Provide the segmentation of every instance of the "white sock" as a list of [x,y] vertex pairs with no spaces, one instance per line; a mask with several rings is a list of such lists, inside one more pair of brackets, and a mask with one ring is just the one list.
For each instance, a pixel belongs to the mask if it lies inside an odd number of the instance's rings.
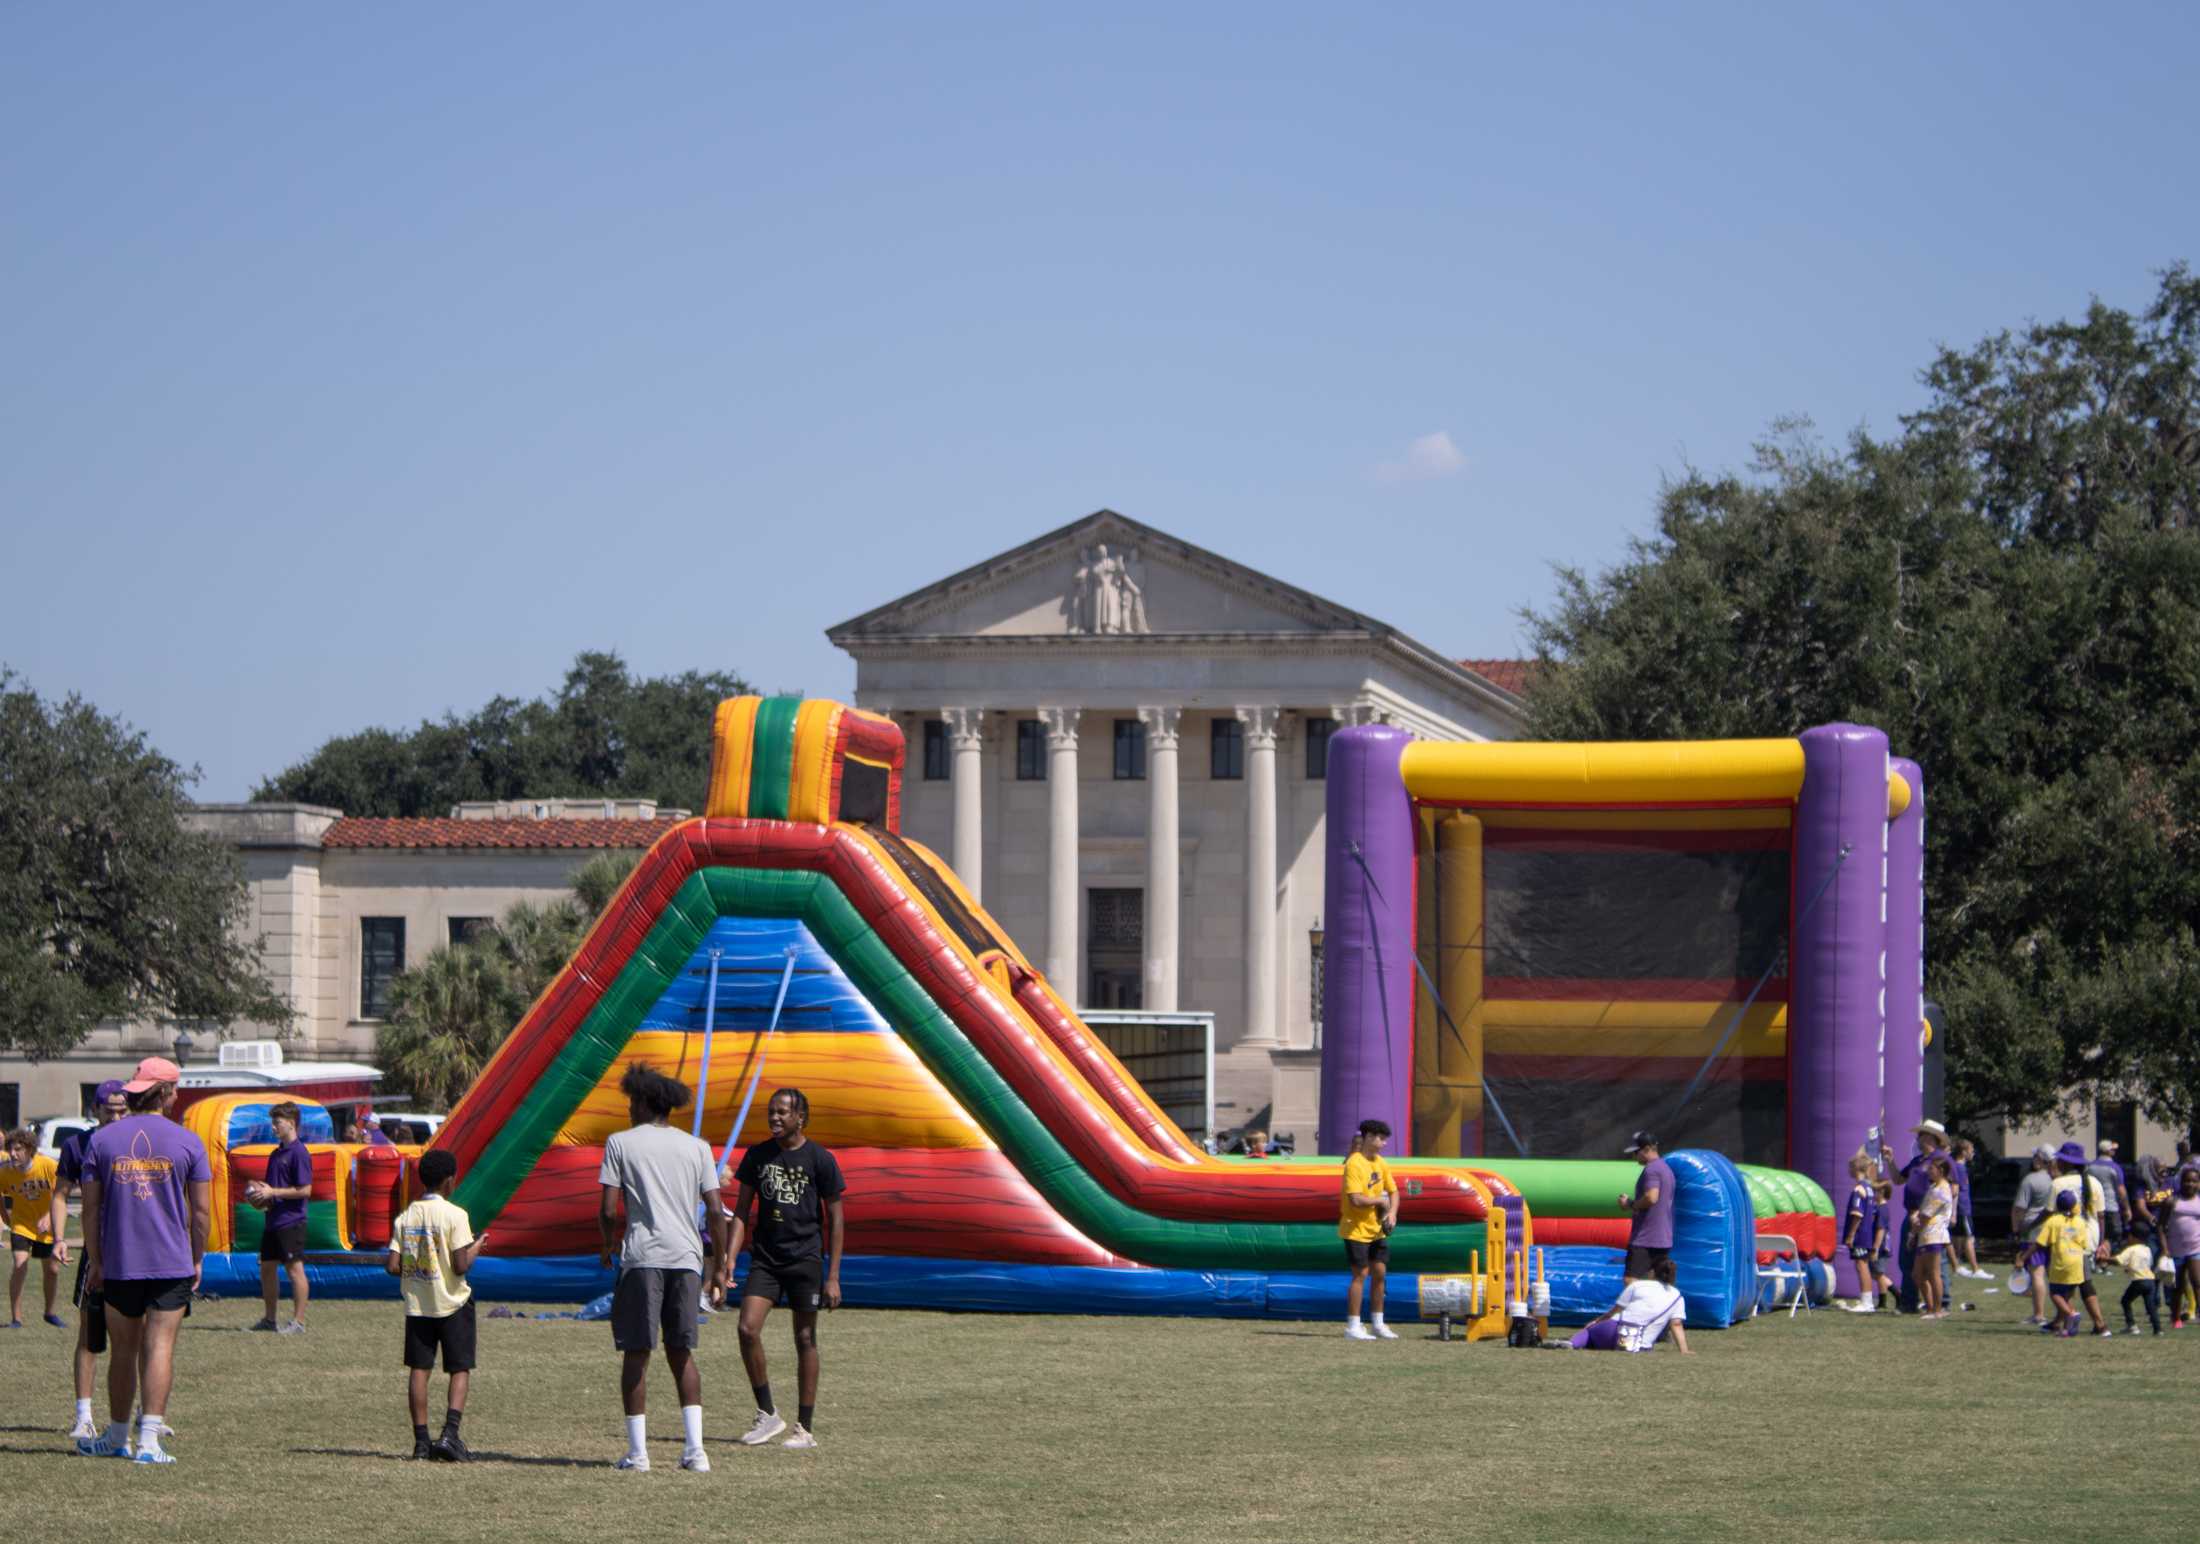
[[163,1424],[161,1416],[150,1414],[142,1414],[139,1419],[138,1436],[138,1446],[140,1451],[160,1451],[160,1436]]
[[75,1401],[75,1419],[80,1422],[89,1421],[92,1417],[93,1401],[88,1398],[80,1398]]
[[630,1415],[626,1419],[629,1447],[629,1455],[637,1458],[646,1457],[646,1415]]
[[681,1410],[685,1450],[690,1456],[703,1450],[702,1426],[703,1413],[700,1405],[682,1405]]
[[1359,1315],[1355,1314],[1350,1314],[1347,1319],[1348,1328],[1357,1328],[1361,1327],[1361,1319]]
[[1376,1328],[1385,1327],[1385,1316],[1383,1312],[1379,1311],[1372,1314],[1372,1323]]
[[1861,1291],[1858,1300],[1861,1308],[1867,1310],[1875,1310],[1875,1297],[1871,1291]]

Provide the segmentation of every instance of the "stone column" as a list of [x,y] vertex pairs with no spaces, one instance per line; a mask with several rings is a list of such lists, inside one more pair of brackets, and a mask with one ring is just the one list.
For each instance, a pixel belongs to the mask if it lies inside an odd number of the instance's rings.
[[1178,1009],[1180,870],[1180,836],[1178,770],[1179,707],[1141,707],[1138,715],[1146,730],[1149,795],[1146,914],[1144,919],[1143,1006],[1148,1011],[1174,1012]]
[[1273,706],[1238,707],[1234,714],[1244,727],[1247,809],[1244,1039],[1240,1043],[1281,1044],[1278,1002],[1278,942],[1276,920],[1278,854],[1276,756],[1280,709]]
[[1078,731],[1080,710],[1073,707],[1041,707],[1038,712],[1048,738],[1049,823],[1048,914],[1044,969],[1057,994],[1073,1007],[1082,1001],[1082,985],[1077,978],[1080,906],[1078,772]]
[[975,708],[948,708],[941,710],[950,744],[953,815],[951,865],[973,897],[982,901],[983,737],[985,710]]

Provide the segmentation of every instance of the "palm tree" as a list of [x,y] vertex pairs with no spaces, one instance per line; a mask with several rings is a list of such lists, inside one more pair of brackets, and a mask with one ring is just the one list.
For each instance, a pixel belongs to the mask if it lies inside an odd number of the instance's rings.
[[389,1019],[377,1031],[377,1057],[395,1080],[428,1107],[448,1107],[472,1083],[525,1007],[513,1007],[513,984],[505,967],[492,950],[464,945],[433,950],[419,965],[401,973],[392,983]]

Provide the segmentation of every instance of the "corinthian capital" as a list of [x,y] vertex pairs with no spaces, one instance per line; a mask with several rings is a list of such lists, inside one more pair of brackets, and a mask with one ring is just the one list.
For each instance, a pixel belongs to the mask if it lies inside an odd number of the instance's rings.
[[1244,736],[1248,750],[1271,750],[1275,748],[1282,709],[1275,706],[1239,706],[1234,709],[1234,716],[1244,727]]
[[951,743],[958,746],[976,745],[982,741],[986,712],[983,708],[951,707],[942,710],[941,716],[946,726]]
[[1137,710],[1139,720],[1145,726],[1149,750],[1176,749],[1178,742],[1182,709],[1172,706],[1153,707],[1142,707]]
[[1081,709],[1075,707],[1043,706],[1037,709],[1038,716],[1045,729],[1050,749],[1074,749],[1077,745]]

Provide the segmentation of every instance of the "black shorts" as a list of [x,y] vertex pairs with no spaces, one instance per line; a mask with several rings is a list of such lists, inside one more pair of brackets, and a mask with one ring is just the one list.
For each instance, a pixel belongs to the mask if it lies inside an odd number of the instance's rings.
[[698,1344],[701,1275],[698,1271],[647,1267],[622,1267],[614,1292],[611,1316],[615,1347],[624,1352],[645,1352],[656,1348],[661,1331],[665,1348],[693,1350]]
[[1633,1246],[1628,1249],[1623,1275],[1629,1279],[1648,1279],[1656,1266],[1669,1260],[1671,1252],[1670,1247]]
[[1873,1252],[1870,1248],[1861,1246],[1849,1246],[1848,1253],[1852,1261],[1861,1264],[1868,1264],[1873,1258]]
[[31,1239],[19,1234],[10,1234],[11,1251],[19,1253],[27,1252],[31,1258],[41,1260],[51,1259],[53,1252],[53,1244],[52,1240]]
[[476,1366],[476,1322],[474,1301],[470,1298],[453,1313],[440,1317],[406,1315],[404,1323],[404,1365],[410,1369],[434,1371],[440,1349],[443,1369],[447,1373],[470,1371]]
[[295,1224],[284,1227],[263,1229],[258,1258],[264,1262],[292,1263],[302,1259],[305,1237],[304,1224]]
[[78,1252],[76,1272],[71,1297],[72,1304],[80,1310],[85,1328],[85,1348],[96,1355],[105,1353],[107,1340],[103,1293],[88,1290],[84,1283],[86,1264],[81,1247]]
[[775,1305],[783,1302],[798,1313],[815,1313],[823,1308],[824,1265],[821,1256],[777,1267],[757,1262],[752,1258],[752,1264],[740,1290],[740,1298],[761,1298]]
[[2096,1300],[2097,1293],[2091,1278],[2086,1278],[2077,1282],[2069,1283],[2050,1283],[2049,1288],[2051,1296],[2068,1296],[2074,1294],[2087,1301]]
[[126,1318],[141,1318],[149,1310],[162,1312],[188,1310],[193,1282],[191,1277],[145,1279],[107,1280],[103,1288],[105,1306]]
[[1355,1269],[1381,1264],[1387,1265],[1389,1254],[1389,1239],[1385,1237],[1370,1241],[1341,1240],[1348,1264]]

